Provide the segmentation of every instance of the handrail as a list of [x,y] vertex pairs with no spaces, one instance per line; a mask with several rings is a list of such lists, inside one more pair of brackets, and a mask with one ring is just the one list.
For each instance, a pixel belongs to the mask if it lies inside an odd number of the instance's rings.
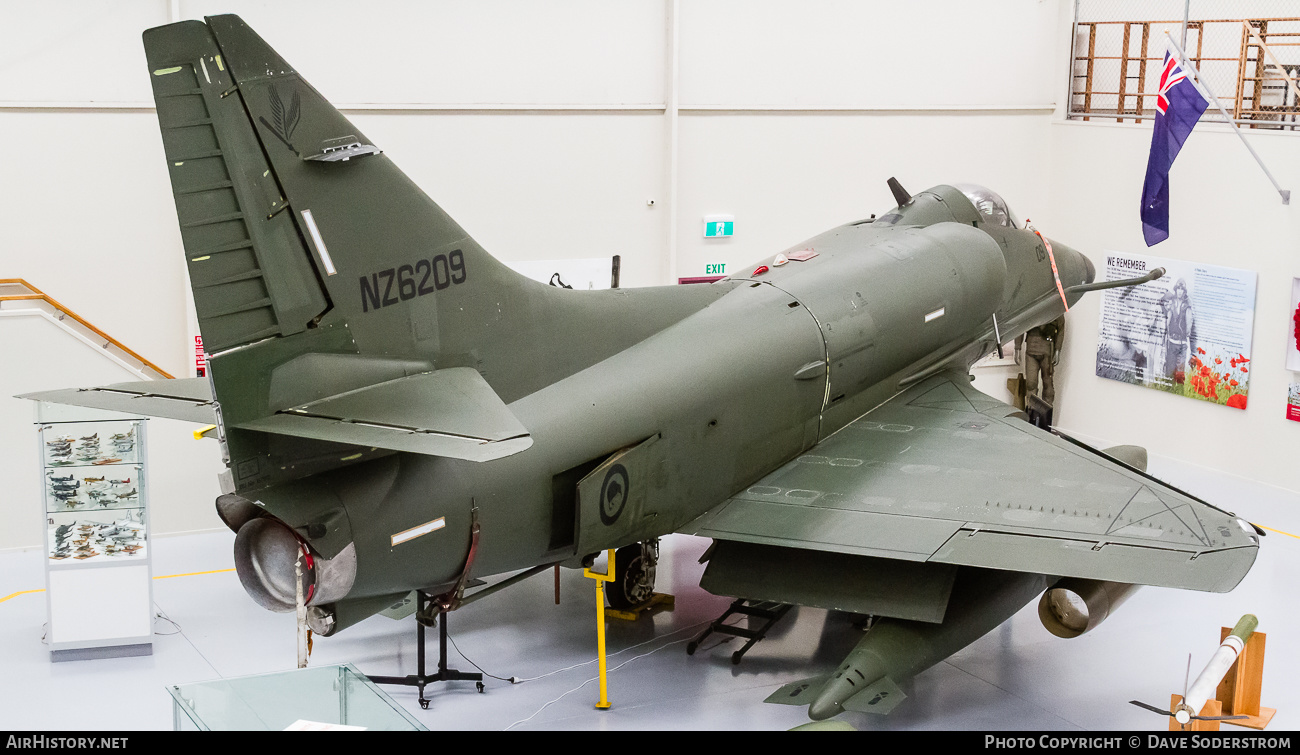
[[[1276,80],[1284,80],[1296,97],[1296,101],[1300,104],[1300,87],[1293,76],[1265,42],[1259,30],[1247,21],[1243,21],[1244,31],[1251,39],[1255,40],[1253,44],[1259,47],[1261,51],[1271,59],[1274,66],[1280,71],[1280,75],[1267,76],[1267,65],[1264,66],[1265,76],[1252,78],[1269,79]],[[1281,43],[1286,46],[1295,46],[1295,43]]]
[[33,292],[32,294],[0,296],[0,302],[24,300],[41,300],[53,307],[138,361],[153,371],[168,379],[175,377],[93,325],[62,304],[23,279],[16,279],[0,279],[0,285],[16,285],[21,286]]

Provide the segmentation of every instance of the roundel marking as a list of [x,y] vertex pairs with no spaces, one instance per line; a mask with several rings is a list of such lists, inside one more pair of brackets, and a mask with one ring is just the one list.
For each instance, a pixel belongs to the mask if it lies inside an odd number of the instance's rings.
[[625,467],[621,464],[615,464],[608,471],[602,484],[600,499],[600,515],[602,522],[606,525],[611,525],[615,523],[624,509],[629,495],[629,476]]

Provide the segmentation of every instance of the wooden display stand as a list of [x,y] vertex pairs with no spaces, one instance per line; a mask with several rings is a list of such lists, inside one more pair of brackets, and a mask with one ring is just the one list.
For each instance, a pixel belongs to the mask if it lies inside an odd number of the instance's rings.
[[[1205,716],[1244,715],[1249,718],[1223,721],[1213,720],[1193,720],[1185,725],[1178,723],[1174,717],[1169,717],[1169,731],[1218,731],[1223,723],[1260,730],[1264,729],[1276,713],[1275,709],[1260,706],[1266,638],[1266,633],[1254,632],[1216,690],[1216,699],[1208,700],[1198,715]],[[1184,698],[1174,693],[1171,697],[1170,711],[1174,711]],[[1220,642],[1224,641],[1233,629],[1222,626]]]
[[[1245,645],[1244,649],[1217,688],[1216,696],[1222,703],[1223,715],[1246,715],[1250,718],[1225,721],[1224,723],[1260,730],[1264,729],[1276,713],[1276,709],[1260,706],[1266,639],[1266,633],[1254,632]],[[1221,642],[1226,638],[1231,629],[1224,626],[1221,630]]]

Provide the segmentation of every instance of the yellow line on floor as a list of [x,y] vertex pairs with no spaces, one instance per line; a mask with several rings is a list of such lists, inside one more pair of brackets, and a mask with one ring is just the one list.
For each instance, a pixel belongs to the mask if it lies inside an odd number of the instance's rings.
[[44,589],[35,589],[33,590],[29,590],[16,592],[7,596],[0,598],[0,604],[13,598],[24,594],[44,592]]
[[154,580],[162,579],[210,574],[222,573],[235,571],[235,568],[229,568],[216,570],[166,575],[162,575],[153,577]]
[[[154,576],[153,580],[163,579],[211,574],[223,573],[235,571],[234,567],[223,569],[197,572]],[[44,588],[15,592],[0,599],[0,603],[25,594],[45,592]]]
[[1300,539],[1300,536],[1287,532],[1262,525],[1256,525],[1261,528],[1269,531],[1295,538]]

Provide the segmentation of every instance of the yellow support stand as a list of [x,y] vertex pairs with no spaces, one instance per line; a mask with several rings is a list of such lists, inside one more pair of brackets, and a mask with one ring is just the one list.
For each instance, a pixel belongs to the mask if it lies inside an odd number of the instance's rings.
[[607,697],[606,661],[605,644],[605,607],[602,582],[614,581],[615,567],[615,552],[612,548],[607,553],[607,571],[603,574],[584,568],[584,576],[595,580],[596,590],[598,648],[599,680],[600,698],[595,707],[601,710],[607,710],[612,706]]

